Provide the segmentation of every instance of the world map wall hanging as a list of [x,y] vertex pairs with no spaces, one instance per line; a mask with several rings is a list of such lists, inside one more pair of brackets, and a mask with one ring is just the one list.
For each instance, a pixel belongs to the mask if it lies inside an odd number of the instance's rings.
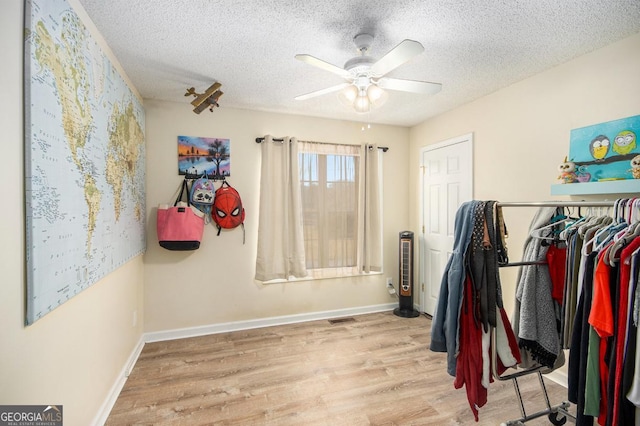
[[25,181],[26,215],[27,301],[26,323],[30,324],[90,286],[145,250],[145,113],[140,101],[94,38],[74,9],[66,0],[26,0],[25,7]]

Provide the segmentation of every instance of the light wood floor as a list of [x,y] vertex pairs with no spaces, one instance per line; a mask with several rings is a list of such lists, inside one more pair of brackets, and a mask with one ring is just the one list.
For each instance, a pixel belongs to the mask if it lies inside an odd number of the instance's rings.
[[[349,425],[495,425],[521,417],[512,381],[497,381],[490,386],[487,404],[480,411],[480,421],[475,423],[463,389],[453,389],[453,378],[446,373],[446,354],[428,350],[431,322],[427,317],[403,318],[385,312],[351,317],[343,322],[318,321],[146,344],[107,421],[107,425]],[[536,374],[519,379],[528,415],[543,409],[545,405]],[[566,400],[566,389],[546,379],[552,406]],[[545,417],[525,423],[529,425],[550,425]]]

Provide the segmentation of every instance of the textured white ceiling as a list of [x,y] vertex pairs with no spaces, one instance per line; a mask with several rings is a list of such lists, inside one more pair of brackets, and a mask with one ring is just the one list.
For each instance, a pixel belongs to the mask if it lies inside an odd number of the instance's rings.
[[[640,32],[640,0],[358,0],[309,1],[293,0],[79,0],[90,16],[143,98],[183,102],[188,109],[190,99],[183,96],[186,88],[194,86],[199,93],[216,80],[222,83],[221,108],[227,107],[307,115],[375,123],[410,126],[586,53]],[[431,96],[392,92],[384,105],[368,114],[357,114],[340,103],[335,93],[304,101],[293,100],[295,96],[341,83],[342,78],[294,59],[294,54],[307,53],[341,67],[357,53],[352,38],[363,30],[375,34],[371,55],[379,58],[404,39],[415,39],[424,45],[425,52],[393,71],[390,77],[443,83],[443,91]]]

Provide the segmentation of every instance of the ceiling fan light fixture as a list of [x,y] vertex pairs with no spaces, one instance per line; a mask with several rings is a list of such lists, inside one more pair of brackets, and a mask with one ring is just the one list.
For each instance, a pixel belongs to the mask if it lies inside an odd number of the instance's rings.
[[388,96],[387,92],[376,85],[376,84],[369,83],[366,85],[358,86],[355,84],[349,85],[338,93],[339,100],[346,106],[354,108],[357,113],[365,113],[370,111],[372,107],[379,107],[387,100]]
[[348,60],[342,68],[307,54],[299,54],[295,56],[296,59],[342,77],[346,82],[328,88],[297,96],[295,100],[304,100],[318,96],[336,92],[341,103],[359,113],[365,113],[370,111],[372,107],[380,107],[388,97],[388,90],[431,95],[441,90],[441,84],[423,81],[416,81],[385,77],[389,73],[424,51],[424,48],[420,42],[413,40],[405,39],[377,60],[368,54],[369,48],[373,41],[373,34],[363,33],[357,35],[354,39],[359,55]]
[[352,107],[358,96],[358,88],[353,85],[349,85],[338,93],[338,98],[345,106]]
[[365,90],[361,90],[354,102],[353,106],[356,112],[361,113],[365,113],[370,111],[371,103],[367,95]]
[[382,89],[375,84],[371,84],[367,89],[367,96],[370,102],[373,106],[378,107],[385,103],[388,97],[387,92]]

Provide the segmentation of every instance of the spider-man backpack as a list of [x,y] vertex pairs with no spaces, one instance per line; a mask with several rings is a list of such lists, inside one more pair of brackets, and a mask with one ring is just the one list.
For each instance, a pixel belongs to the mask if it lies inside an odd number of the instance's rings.
[[241,225],[243,229],[243,245],[244,243],[244,223],[245,213],[239,193],[223,179],[222,185],[216,190],[212,213],[212,217],[215,222],[218,229],[219,236],[222,228],[231,229]]

